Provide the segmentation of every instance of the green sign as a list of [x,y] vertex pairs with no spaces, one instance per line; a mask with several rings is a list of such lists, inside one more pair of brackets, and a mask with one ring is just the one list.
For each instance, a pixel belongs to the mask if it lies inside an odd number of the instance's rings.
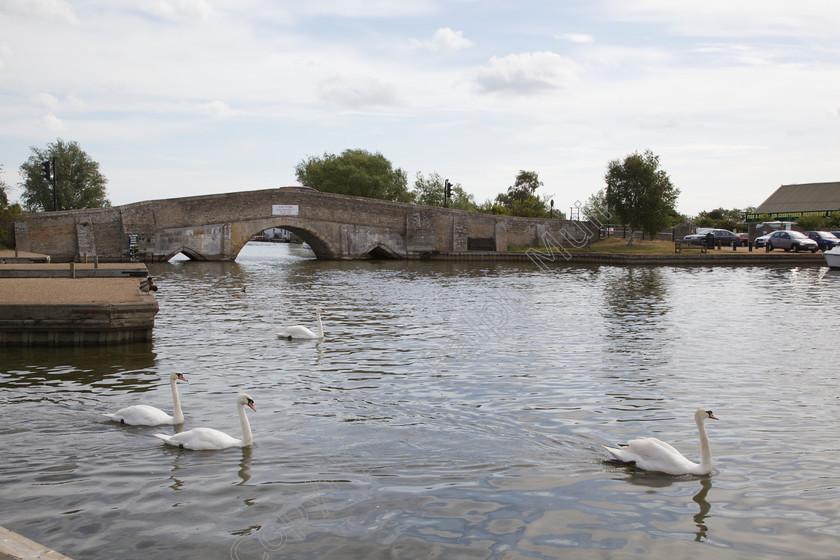
[[829,210],[827,211],[813,211],[791,212],[752,213],[746,213],[746,222],[750,223],[755,222],[786,221],[795,221],[800,218],[807,216],[829,217],[833,210]]

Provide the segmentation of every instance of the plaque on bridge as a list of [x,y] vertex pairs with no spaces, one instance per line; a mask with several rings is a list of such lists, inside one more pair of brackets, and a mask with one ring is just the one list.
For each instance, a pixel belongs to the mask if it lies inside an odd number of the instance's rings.
[[297,216],[299,212],[299,205],[285,205],[273,204],[272,207],[272,215],[278,216]]

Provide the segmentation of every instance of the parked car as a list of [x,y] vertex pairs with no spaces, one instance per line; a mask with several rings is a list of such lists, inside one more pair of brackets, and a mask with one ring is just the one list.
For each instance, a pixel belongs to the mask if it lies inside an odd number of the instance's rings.
[[747,233],[737,233],[737,234],[740,240],[739,245],[743,247],[744,247],[748,246],[749,242],[749,234]]
[[767,251],[771,251],[776,248],[780,248],[788,251],[792,250],[796,252],[803,250],[809,250],[816,253],[818,247],[817,243],[800,232],[792,230],[780,230],[772,233],[767,240],[766,245]]
[[756,238],[753,243],[755,248],[758,248],[765,247],[767,240],[772,234],[773,233],[770,233],[763,235]]
[[683,241],[691,244],[698,245],[703,244],[710,232],[714,237],[714,244],[720,246],[730,246],[734,243],[739,246],[740,242],[740,237],[736,234],[728,230],[720,229],[710,229],[706,230],[701,230],[704,232],[688,235],[683,238]]
[[830,232],[824,231],[806,231],[802,233],[817,243],[819,249],[824,251],[829,250],[836,246],[840,245],[840,239]]

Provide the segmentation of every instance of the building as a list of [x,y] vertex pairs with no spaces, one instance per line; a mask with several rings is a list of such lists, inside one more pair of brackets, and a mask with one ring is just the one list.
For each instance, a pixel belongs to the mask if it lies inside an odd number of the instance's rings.
[[817,183],[782,185],[752,213],[745,214],[747,223],[766,222],[792,222],[802,217],[814,215],[823,217],[840,210],[840,182],[829,182],[825,183]]

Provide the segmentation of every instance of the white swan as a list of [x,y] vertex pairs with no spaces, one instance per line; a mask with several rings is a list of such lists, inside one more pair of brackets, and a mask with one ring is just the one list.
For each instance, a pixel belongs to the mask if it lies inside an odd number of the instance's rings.
[[289,340],[296,339],[320,339],[324,338],[324,334],[321,319],[321,315],[324,311],[320,307],[316,307],[315,311],[317,318],[317,324],[318,330],[317,334],[308,328],[300,325],[286,327],[277,332],[277,336],[281,338],[285,338]]
[[152,434],[156,437],[162,439],[165,443],[176,447],[194,450],[219,450],[234,447],[247,447],[253,443],[253,437],[244,408],[246,405],[256,412],[254,401],[248,394],[242,393],[237,397],[237,408],[240,420],[243,437],[241,440],[230,436],[223,432],[210,428],[197,428],[172,435],[160,434]]
[[165,412],[155,407],[143,404],[139,405],[134,405],[120,410],[114,413],[105,414],[105,416],[115,421],[130,425],[153,426],[182,424],[184,421],[184,417],[181,407],[177,386],[177,380],[188,381],[181,372],[175,371],[170,374],[170,380],[174,405],[174,416],[170,416]]
[[710,446],[704,423],[707,418],[718,419],[710,410],[700,408],[694,414],[700,437],[701,463],[697,464],[689,460],[670,445],[656,438],[643,438],[630,441],[626,446],[619,449],[603,446],[617,462],[632,464],[644,470],[664,473],[674,475],[692,474],[697,475],[705,475],[711,473],[713,467]]

